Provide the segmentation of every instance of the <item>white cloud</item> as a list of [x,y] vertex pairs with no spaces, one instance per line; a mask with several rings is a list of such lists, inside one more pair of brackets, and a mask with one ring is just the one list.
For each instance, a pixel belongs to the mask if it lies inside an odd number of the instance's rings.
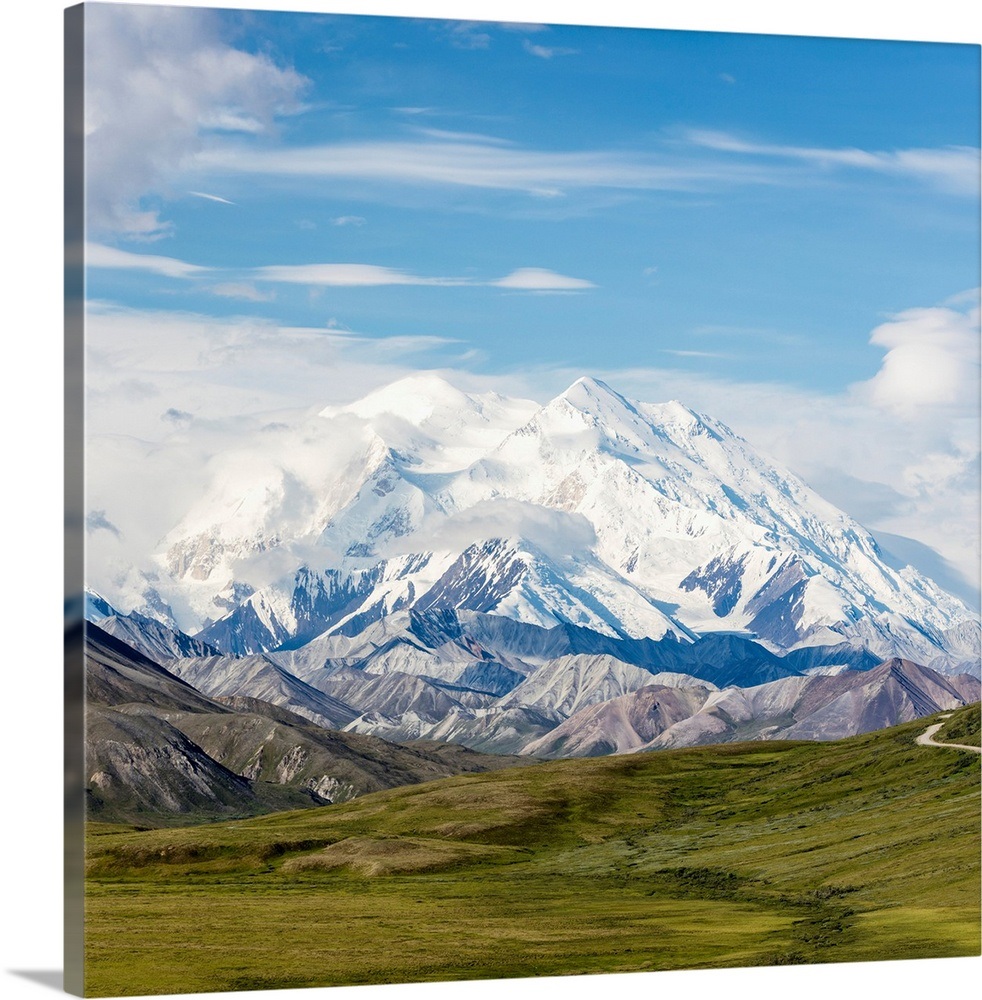
[[561,151],[524,148],[494,137],[431,130],[420,132],[429,141],[385,140],[288,148],[257,148],[234,143],[216,143],[193,158],[198,170],[318,179],[348,179],[404,185],[449,185],[554,197],[572,191],[601,188],[631,190],[703,191],[731,185],[780,185],[807,183],[831,169],[855,169],[907,178],[950,193],[972,196],[978,192],[979,150],[963,147],[900,150],[889,152],[785,146],[748,142],[725,133],[693,130],[684,134],[684,139],[642,152],[611,149]]
[[531,43],[527,38],[523,42],[523,48],[530,54],[543,59],[547,60],[551,59],[555,56],[565,56],[578,54],[578,50],[572,48],[560,47],[548,47]]
[[707,358],[722,359],[732,358],[732,355],[722,354],[724,353],[705,351],[677,349],[661,349],[661,353],[664,353],[679,357]]
[[276,294],[274,290],[262,291],[250,282],[226,282],[211,286],[207,289],[213,294],[223,297],[256,302],[266,302],[275,300]]
[[366,223],[366,219],[360,216],[352,215],[344,215],[332,219],[332,224],[337,227],[354,226],[361,226]]
[[927,410],[945,413],[963,412],[977,404],[980,380],[979,310],[977,305],[965,313],[945,307],[912,309],[899,314],[873,331],[869,342],[887,350],[880,370],[875,377],[855,390],[868,396],[872,404],[906,420],[923,420]]
[[326,263],[316,264],[266,266],[255,269],[254,273],[261,280],[319,286],[356,287],[407,285],[450,285],[468,283],[463,279],[441,278],[426,278],[388,267],[357,263]]
[[490,47],[491,37],[485,29],[485,25],[480,22],[463,21],[448,22],[445,26],[451,44],[456,48],[467,50],[482,50]]
[[[941,307],[904,311],[871,331],[871,342],[883,351],[882,363],[869,378],[839,393],[811,391],[784,384],[728,380],[667,367],[592,371],[547,367],[491,376],[457,371],[453,380],[468,391],[495,391],[543,402],[584,374],[595,374],[632,398],[655,402],[676,398],[723,421],[870,528],[914,540],[940,554],[973,590],[978,588],[979,506],[978,302],[959,295]],[[202,487],[198,470],[212,456],[272,422],[296,426],[298,412],[351,401],[418,368],[413,355],[447,348],[446,338],[421,336],[374,339],[338,329],[290,328],[246,317],[229,320],[122,309],[97,304],[89,310],[88,428],[93,444],[90,475],[104,487],[91,493],[90,501],[127,539],[121,565],[134,556],[133,531],[150,548]],[[114,484],[127,480],[135,463],[157,487],[122,497]],[[121,545],[110,532],[97,531],[100,546]],[[193,421],[160,418],[168,410],[194,415]],[[920,369],[927,386],[909,387],[914,368]],[[455,352],[466,365],[467,351]]]
[[746,141],[728,133],[704,130],[691,130],[686,135],[689,142],[702,148],[754,157],[786,159],[806,162],[821,168],[844,167],[888,174],[911,176],[949,193],[972,197],[978,195],[980,160],[979,150],[971,147],[953,146],[931,149],[907,149],[888,151],[871,151],[855,148],[828,148],[792,146]]
[[220,39],[220,18],[208,10],[99,4],[87,8],[86,111],[86,174],[88,223],[93,230],[146,238],[158,237],[169,230],[156,208],[142,203],[147,196],[166,196],[188,157],[200,148],[203,136],[209,129],[250,134],[270,131],[277,116],[301,110],[298,98],[307,81],[292,69],[276,66],[267,56],[236,50]]
[[178,259],[159,255],[138,254],[95,243],[88,243],[85,247],[85,263],[88,267],[104,269],[129,269],[142,270],[173,278],[187,278],[209,269],[185,262]]
[[441,141],[478,143],[499,146],[509,146],[514,144],[511,140],[481,133],[432,128],[412,127],[409,131],[429,138]]
[[261,280],[319,286],[354,287],[408,285],[453,287],[468,286],[475,287],[486,286],[517,290],[539,291],[552,290],[581,290],[597,287],[589,280],[563,275],[544,268],[520,268],[499,279],[484,280],[462,277],[431,277],[415,275],[405,271],[375,265],[352,263],[331,263],[327,264],[284,265],[257,268],[253,273]]
[[695,158],[603,150],[571,151],[548,151],[520,148],[495,141],[434,140],[429,142],[389,141],[332,144],[288,149],[256,149],[228,143],[203,150],[193,161],[199,170],[315,178],[347,178],[405,184],[441,184],[555,196],[567,190],[598,188],[689,191],[720,183],[772,183],[779,171],[768,167]]
[[493,286],[502,288],[528,290],[582,290],[597,287],[588,280],[562,275],[546,269],[538,268],[520,268],[503,278],[490,282]]
[[[285,327],[250,317],[218,319],[194,314],[131,309],[91,302],[86,319],[86,500],[92,519],[93,530],[88,552],[93,584],[112,592],[112,580],[125,581],[140,569],[148,569],[147,556],[159,548],[161,539],[208,489],[224,455],[246,462],[274,462],[284,451],[329,468],[331,455],[347,444],[313,414],[329,404],[346,403],[410,373],[414,356],[448,345],[444,338],[424,335],[374,339],[335,329]],[[282,431],[292,436],[290,449],[284,449]]]
[[208,200],[227,205],[235,205],[236,203],[222,197],[204,192],[194,191],[189,191],[188,193],[193,196],[203,199]]
[[160,412],[170,410],[194,414],[196,422],[216,427],[224,421],[246,420],[278,410],[310,407],[348,400],[406,374],[408,369],[396,360],[456,342],[432,335],[369,337],[335,327],[284,327],[268,320],[246,316],[218,318],[191,313],[126,308],[93,301],[87,309],[87,429],[94,434],[132,434],[146,441],[156,441],[169,429],[161,424]]
[[[588,280],[565,275],[543,268],[520,268],[499,279],[482,280],[468,277],[421,276],[397,269],[364,263],[331,263],[288,265],[272,265],[230,272],[217,268],[208,268],[163,256],[134,253],[99,244],[86,244],[86,263],[91,267],[110,269],[138,269],[170,277],[191,278],[205,274],[212,276],[222,273],[247,274],[261,281],[307,285],[317,287],[379,287],[383,286],[480,287],[497,287],[515,290],[542,291],[572,291],[597,287]],[[211,286],[207,289],[216,295],[253,301],[272,301],[276,293],[260,291],[249,281],[230,281]]]
[[429,517],[409,539],[394,539],[381,555],[391,557],[406,551],[407,543],[413,549],[450,550],[461,549],[479,540],[494,538],[521,538],[535,545],[551,558],[561,562],[573,549],[592,547],[596,542],[594,528],[583,515],[545,508],[537,504],[497,497],[494,501],[482,501],[467,509],[454,512],[448,517],[442,512]]

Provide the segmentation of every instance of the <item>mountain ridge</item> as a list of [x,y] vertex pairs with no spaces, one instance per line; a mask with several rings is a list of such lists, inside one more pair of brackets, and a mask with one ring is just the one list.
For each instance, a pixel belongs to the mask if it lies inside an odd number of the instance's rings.
[[[384,387],[353,403],[308,416],[298,444],[283,430],[280,455],[249,463],[249,441],[214,462],[216,480],[164,540],[152,589],[131,597],[136,614],[114,614],[114,601],[94,595],[89,609],[118,633],[213,695],[260,697],[328,726],[401,739],[447,738],[485,749],[521,750],[594,703],[634,697],[666,674],[666,703],[688,699],[693,689],[752,689],[793,678],[785,688],[860,690],[854,675],[896,657],[953,675],[979,672],[979,618],[917,571],[882,561],[872,534],[722,423],[677,401],[635,402],[601,380],[585,375],[545,404],[469,393],[430,373]],[[730,723],[702,712],[705,734],[680,717],[674,739],[731,738]],[[173,629],[171,607],[217,611],[193,636]],[[901,672],[888,696],[869,688],[868,701],[894,700],[884,719],[909,710]],[[781,732],[791,723],[777,718],[770,726]]]

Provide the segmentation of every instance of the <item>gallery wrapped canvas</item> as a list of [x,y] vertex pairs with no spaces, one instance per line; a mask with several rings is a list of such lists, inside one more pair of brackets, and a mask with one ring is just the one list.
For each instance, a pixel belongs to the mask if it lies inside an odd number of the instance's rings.
[[87,3],[66,11],[66,986],[84,996],[119,996],[972,956],[979,954],[979,46],[569,25]]

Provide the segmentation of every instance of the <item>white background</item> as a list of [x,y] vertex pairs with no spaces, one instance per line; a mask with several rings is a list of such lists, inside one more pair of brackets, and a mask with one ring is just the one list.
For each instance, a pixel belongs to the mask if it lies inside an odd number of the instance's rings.
[[[61,217],[62,1],[22,0],[8,7],[0,71],[3,75],[2,159],[4,238],[2,244],[3,331],[7,361],[0,367],[3,445],[0,461],[2,547],[2,663],[4,700],[2,773],[4,777],[0,897],[4,921],[0,967],[3,996],[15,999],[48,996],[61,962],[61,521]],[[667,5],[616,0],[366,0],[362,2],[241,2],[221,6],[619,25],[971,42],[982,41],[982,17],[969,1],[935,0],[907,8],[868,0],[825,0],[794,3],[757,0],[690,0]],[[982,976],[982,959],[957,959],[754,970],[640,974],[620,976],[280,992],[274,996],[309,1000],[489,1000],[506,990],[511,1000],[531,1000],[616,994],[623,1000],[680,993],[693,1000],[710,997],[794,996],[797,1000],[889,994],[893,1000],[919,997],[973,995]]]

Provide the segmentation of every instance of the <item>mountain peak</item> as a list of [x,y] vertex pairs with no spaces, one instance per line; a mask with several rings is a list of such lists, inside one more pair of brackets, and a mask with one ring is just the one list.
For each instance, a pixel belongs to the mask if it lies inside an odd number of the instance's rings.
[[623,403],[627,401],[606,383],[601,380],[589,375],[584,375],[577,379],[561,394],[560,398],[564,398],[572,402],[587,398],[594,399],[613,398]]
[[414,373],[372,391],[360,399],[343,406],[330,406],[321,411],[321,416],[330,417],[345,413],[368,419],[384,415],[396,415],[414,423],[424,422],[438,409],[456,410],[473,408],[474,401],[435,371],[423,371]]
[[592,376],[582,376],[557,397],[557,402],[562,401],[575,409],[599,418],[608,418],[614,414],[623,415],[625,410],[632,416],[637,416],[637,410],[634,404],[604,382]]

